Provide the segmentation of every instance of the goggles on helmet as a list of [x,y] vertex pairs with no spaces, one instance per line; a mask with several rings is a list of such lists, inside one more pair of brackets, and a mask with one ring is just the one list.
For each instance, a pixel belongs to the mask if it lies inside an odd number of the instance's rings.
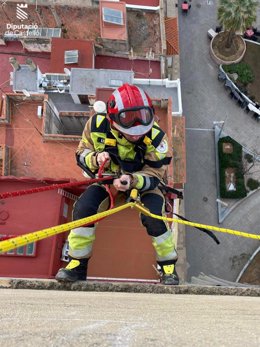
[[130,109],[124,109],[120,110],[117,114],[110,115],[111,119],[115,121],[116,123],[122,127],[127,129],[132,127],[136,125],[142,125],[146,126],[152,123],[154,117],[152,108],[148,106],[142,106],[138,107],[134,107]]

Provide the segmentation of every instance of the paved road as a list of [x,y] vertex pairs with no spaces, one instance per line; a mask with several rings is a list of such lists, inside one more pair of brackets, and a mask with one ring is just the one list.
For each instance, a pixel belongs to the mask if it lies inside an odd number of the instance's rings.
[[[223,131],[254,152],[259,152],[260,144],[260,125],[234,103],[228,96],[223,86],[217,79],[217,67],[209,57],[209,40],[207,36],[207,29],[217,27],[217,0],[193,0],[190,13],[185,17],[179,12],[180,47],[182,98],[184,113],[186,117],[187,169],[187,183],[185,189],[185,211],[187,218],[206,224],[218,225],[216,197],[217,199],[214,154],[214,136],[212,131],[213,121],[225,120]],[[242,239],[224,234],[217,234],[222,244],[217,246],[212,240],[200,232],[188,228],[186,237],[188,269],[188,280],[203,271],[207,275],[211,274],[227,280],[234,281],[249,257],[258,246],[258,241]],[[260,217],[259,213],[260,191],[239,206],[220,226],[259,234]],[[260,14],[258,9],[258,22],[260,28]]]
[[59,347],[96,347],[100,346],[105,347],[176,346],[198,346],[202,347],[231,346],[258,347],[260,343],[260,327],[258,323],[260,316],[260,298],[252,297],[214,296],[203,296],[152,294],[104,293],[32,290],[0,289],[0,308],[1,324],[0,343],[1,347],[19,346],[24,347],[46,346]]

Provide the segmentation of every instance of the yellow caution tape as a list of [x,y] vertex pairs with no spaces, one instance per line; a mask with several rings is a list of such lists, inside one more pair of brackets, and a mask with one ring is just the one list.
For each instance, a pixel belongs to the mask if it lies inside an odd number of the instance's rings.
[[221,228],[213,226],[197,223],[182,220],[175,218],[170,218],[156,215],[152,213],[147,209],[136,202],[130,202],[121,206],[81,219],[57,226],[48,228],[42,230],[27,234],[16,237],[6,240],[0,242],[0,254],[4,253],[8,251],[46,238],[64,232],[71,230],[71,229],[81,227],[81,226],[95,222],[101,219],[121,211],[130,207],[133,208],[137,208],[140,212],[153,218],[171,222],[175,222],[181,224],[187,225],[193,227],[198,227],[208,229],[219,232],[227,233],[238,236],[260,240],[260,235],[252,234],[235,230],[225,228]]

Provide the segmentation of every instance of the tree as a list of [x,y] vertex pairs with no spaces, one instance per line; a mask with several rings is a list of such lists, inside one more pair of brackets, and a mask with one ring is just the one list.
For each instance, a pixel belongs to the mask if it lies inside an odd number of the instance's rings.
[[225,47],[230,48],[236,32],[244,32],[247,28],[252,26],[256,19],[256,11],[259,4],[259,0],[220,0],[218,10],[218,18],[219,22],[227,33]]

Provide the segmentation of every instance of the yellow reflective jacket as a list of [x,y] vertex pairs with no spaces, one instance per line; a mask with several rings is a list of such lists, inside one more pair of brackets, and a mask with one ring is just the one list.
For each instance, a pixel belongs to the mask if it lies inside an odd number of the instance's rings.
[[95,173],[99,170],[96,160],[96,153],[106,151],[110,154],[111,160],[110,167],[105,170],[118,174],[129,173],[133,175],[136,188],[142,190],[145,184],[149,190],[149,184],[147,184],[145,177],[154,177],[158,179],[158,184],[163,178],[165,174],[167,166],[171,160],[167,136],[159,126],[155,122],[152,128],[139,143],[131,143],[116,130],[111,128],[109,121],[105,116],[96,114],[88,120],[84,129],[81,140],[77,149],[76,153],[79,161],[88,168],[91,172]]

